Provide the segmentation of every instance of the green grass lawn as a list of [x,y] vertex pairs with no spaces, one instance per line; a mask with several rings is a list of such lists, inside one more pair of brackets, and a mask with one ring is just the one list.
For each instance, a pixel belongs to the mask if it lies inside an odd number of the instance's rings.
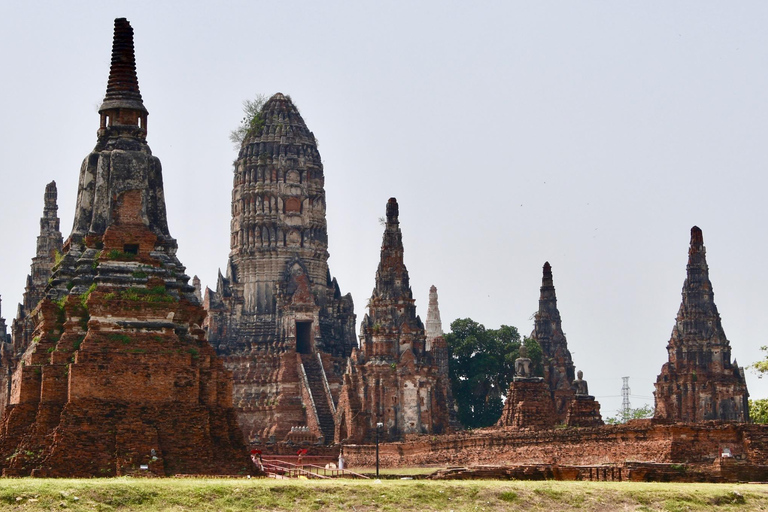
[[[382,476],[422,476],[429,475],[441,469],[446,469],[443,467],[404,467],[402,468],[380,468],[379,474]],[[349,468],[350,471],[368,476],[371,475],[375,475],[376,471],[375,467],[362,467],[358,468]]]
[[106,511],[110,510],[211,511],[282,510],[296,512],[308,510],[389,511],[487,511],[631,510],[638,511],[739,510],[768,510],[768,486],[753,484],[689,484],[489,481],[426,481],[422,480],[346,481],[277,481],[269,479],[139,479],[118,478],[85,480],[51,479],[0,479],[0,510],[39,510]]

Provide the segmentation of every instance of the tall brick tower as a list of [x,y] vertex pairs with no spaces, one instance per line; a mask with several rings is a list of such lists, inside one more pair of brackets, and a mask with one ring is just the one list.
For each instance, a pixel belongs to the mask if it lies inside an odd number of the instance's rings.
[[232,406],[230,377],[204,337],[202,325],[205,314],[176,255],[177,244],[168,231],[160,163],[146,144],[147,114],[138,88],[133,47],[133,31],[126,19],[116,19],[107,95],[99,111],[101,120],[95,148],[81,166],[74,226],[41,300],[29,316],[35,320],[34,336],[14,372],[9,404],[3,417],[0,441],[0,465],[5,475],[72,476],[106,476],[130,474],[234,474],[251,470]]
[[655,418],[672,422],[699,422],[705,420],[718,420],[734,422],[749,422],[748,395],[743,369],[739,368],[735,360],[731,364],[731,348],[722,326],[708,272],[706,253],[701,229],[695,226],[691,230],[691,237],[686,279],[682,291],[682,300],[667,348],[669,361],[664,364],[655,384]]
[[557,305],[557,300],[550,263],[545,262],[543,269],[542,284],[540,290],[539,308],[535,315],[534,329],[530,336],[539,343],[542,350],[544,375],[544,379],[551,391],[558,421],[563,422],[566,416],[569,402],[574,397],[574,392],[571,386],[575,378],[574,366],[565,335],[562,329],[561,317]]
[[57,190],[55,181],[45,186],[43,215],[40,220],[40,232],[37,238],[35,255],[32,260],[30,273],[27,277],[25,290],[22,303],[18,305],[16,317],[11,323],[12,344],[3,347],[2,360],[0,367],[0,416],[4,411],[10,400],[11,382],[13,372],[20,357],[31,343],[36,325],[36,319],[30,315],[44,295],[56,258],[61,256],[63,242],[57,210]]
[[12,324],[14,347],[15,353],[22,353],[27,347],[32,339],[31,335],[34,328],[34,320],[27,318],[43,297],[57,256],[61,256],[63,244],[63,238],[60,229],[60,222],[57,212],[57,189],[55,180],[45,186],[43,215],[40,220],[40,233],[37,238],[36,253],[32,259],[31,270],[28,276],[22,303],[18,307],[17,315]]
[[[360,328],[361,350],[355,350],[349,359],[337,412],[336,440],[357,443],[374,441],[378,422],[382,423],[381,440],[398,441],[408,434],[440,434],[450,430],[449,400],[447,394],[446,374],[441,373],[441,368],[432,351],[427,349],[425,328],[416,311],[407,269],[404,263],[404,251],[399,223],[399,207],[395,198],[390,198],[386,207],[386,224],[381,249],[381,257],[369,306]],[[436,337],[432,345],[441,348],[441,354],[446,357],[444,340]]]
[[32,259],[31,270],[24,295],[22,307],[26,314],[31,312],[44,295],[44,290],[50,276],[57,254],[61,254],[63,243],[63,239],[60,229],[60,221],[57,213],[58,209],[57,200],[57,188],[54,180],[45,187],[43,215],[40,220],[40,233],[37,239],[36,254]]
[[338,283],[329,273],[323,168],[315,139],[289,97],[279,93],[270,98],[250,124],[251,128],[243,142],[235,166],[232,198],[231,249],[225,276],[219,275],[216,291],[206,290],[204,304],[209,313],[207,324],[208,338],[234,375],[234,396],[240,423],[246,437],[253,443],[290,440],[291,429],[316,441],[332,442],[334,413],[344,362],[356,345],[354,308],[351,294],[342,296]]

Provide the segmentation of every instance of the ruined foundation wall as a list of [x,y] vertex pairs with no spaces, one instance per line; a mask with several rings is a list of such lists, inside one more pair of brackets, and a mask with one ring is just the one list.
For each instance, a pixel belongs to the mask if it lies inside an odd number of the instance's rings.
[[[768,425],[708,425],[653,425],[646,422],[639,425],[614,425],[591,428],[569,428],[535,432],[506,429],[485,429],[474,432],[434,437],[422,436],[410,441],[380,445],[380,463],[382,467],[404,467],[422,465],[445,465],[450,466],[551,464],[572,465],[622,464],[628,461],[657,462],[661,463],[712,462],[718,457],[723,446],[729,448],[735,459],[748,461],[753,464],[766,464],[768,460]],[[344,451],[349,467],[370,467],[375,465],[375,445],[344,445]]]

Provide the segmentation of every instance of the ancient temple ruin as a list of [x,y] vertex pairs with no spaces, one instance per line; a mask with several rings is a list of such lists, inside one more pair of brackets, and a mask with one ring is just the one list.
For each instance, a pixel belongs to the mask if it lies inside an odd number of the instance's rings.
[[540,291],[539,308],[534,317],[534,329],[530,337],[537,341],[542,351],[543,378],[534,376],[531,360],[526,357],[527,349],[523,344],[520,349],[520,356],[515,363],[515,375],[510,385],[503,411],[497,426],[523,430],[535,430],[550,429],[559,424],[575,427],[589,427],[603,425],[599,403],[588,392],[588,387],[580,371],[577,378],[574,374],[575,369],[562,327],[550,264],[545,261]]
[[[107,95],[99,110],[101,120],[95,149],[84,159],[80,172],[76,211],[72,229],[40,301],[26,316],[34,321],[33,336],[13,374],[10,401],[3,417],[0,441],[0,464],[4,475],[71,476],[108,476],[130,474],[237,474],[251,470],[232,407],[230,376],[204,337],[202,326],[205,313],[176,255],[177,245],[167,227],[161,165],[146,143],[148,113],[143,104],[136,75],[132,28],[125,19],[116,19]],[[46,194],[46,210],[55,213],[55,188]],[[57,224],[50,215],[45,217],[52,228]]]
[[32,341],[37,320],[30,315],[44,295],[56,259],[61,256],[63,242],[58,215],[57,190],[55,180],[45,186],[43,214],[40,220],[40,231],[36,243],[36,252],[32,260],[30,273],[27,277],[22,303],[18,305],[16,316],[11,325],[11,333],[7,344],[2,346],[0,357],[0,418],[10,399],[12,375],[21,356]]
[[557,306],[557,301],[550,262],[544,262],[542,284],[540,290],[539,308],[534,317],[534,329],[530,337],[538,342],[542,350],[544,375],[544,381],[548,384],[554,403],[555,411],[558,421],[563,422],[566,416],[569,403],[574,395],[572,384],[575,379],[574,366],[565,335],[562,329],[560,313]]
[[438,372],[441,376],[440,383],[442,388],[441,394],[445,396],[449,415],[450,429],[457,430],[462,428],[461,424],[458,419],[458,408],[455,403],[452,391],[449,373],[449,352],[442,327],[438,299],[437,289],[433,284],[430,288],[425,333],[426,337],[425,348],[427,352],[431,353],[434,364],[438,366]]
[[[57,193],[56,183],[53,181],[45,186],[43,215],[40,220],[40,232],[37,238],[36,253],[32,260],[30,273],[27,277],[27,281],[22,304],[19,305],[19,309],[15,323],[21,321],[32,312],[44,295],[56,258],[61,256],[63,244],[63,239],[60,229],[60,221],[58,216]],[[14,338],[19,339],[21,334],[14,331]]]
[[589,394],[587,381],[583,379],[583,372],[578,370],[576,379],[572,384],[574,395],[568,404],[565,424],[570,427],[594,427],[604,425],[600,411],[600,404],[595,399],[595,397]]
[[502,427],[509,427],[519,430],[543,430],[553,428],[557,422],[553,400],[548,382],[544,378],[533,375],[533,361],[527,357],[527,348],[521,344],[519,356],[515,361],[515,374],[509,388],[501,417],[495,426]]
[[[44,296],[52,270],[57,258],[61,257],[63,239],[60,229],[60,221],[58,216],[57,191],[56,183],[53,181],[45,186],[43,215],[40,219],[40,232],[37,238],[35,255],[32,259],[30,273],[27,277],[22,303],[18,305],[16,316],[12,323],[11,329],[13,342],[12,352],[13,357],[9,364],[7,369],[12,372],[19,357],[31,343],[33,332],[36,324],[35,319],[29,316]],[[8,396],[5,396],[0,402],[4,406],[7,401]],[[10,387],[2,387],[7,391],[6,395],[10,393]],[[0,414],[4,411],[0,407]]]
[[739,368],[735,360],[731,364],[731,348],[722,326],[709,276],[703,237],[701,229],[695,226],[691,230],[691,237],[686,277],[682,292],[682,300],[667,348],[669,360],[664,364],[655,384],[655,419],[673,422],[699,422],[707,420],[718,420],[734,422],[749,422],[748,395],[743,369]]
[[216,291],[206,289],[204,303],[209,315],[207,322],[208,339],[234,375],[234,400],[243,432],[251,443],[293,441],[332,442],[334,433],[333,415],[346,359],[356,345],[354,307],[351,295],[342,295],[338,284],[329,272],[323,167],[314,137],[289,97],[279,93],[268,100],[254,119],[249,120],[250,129],[243,142],[235,166],[232,198],[231,249],[225,277],[219,274]]
[[368,312],[361,323],[360,334],[361,348],[354,350],[348,361],[336,415],[336,442],[372,442],[376,436],[377,424],[381,423],[380,438],[384,441],[400,440],[409,434],[440,434],[449,431],[449,412],[443,379],[447,379],[447,374],[443,374],[432,350],[427,350],[424,324],[417,315],[405,263],[397,200],[390,198],[386,208],[386,224],[374,289],[368,304]]

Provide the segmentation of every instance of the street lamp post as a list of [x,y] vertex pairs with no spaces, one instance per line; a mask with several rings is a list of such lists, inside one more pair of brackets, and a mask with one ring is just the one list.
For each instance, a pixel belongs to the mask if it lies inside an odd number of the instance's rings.
[[379,475],[379,445],[380,431],[384,424],[380,422],[376,424],[376,476],[378,479]]

